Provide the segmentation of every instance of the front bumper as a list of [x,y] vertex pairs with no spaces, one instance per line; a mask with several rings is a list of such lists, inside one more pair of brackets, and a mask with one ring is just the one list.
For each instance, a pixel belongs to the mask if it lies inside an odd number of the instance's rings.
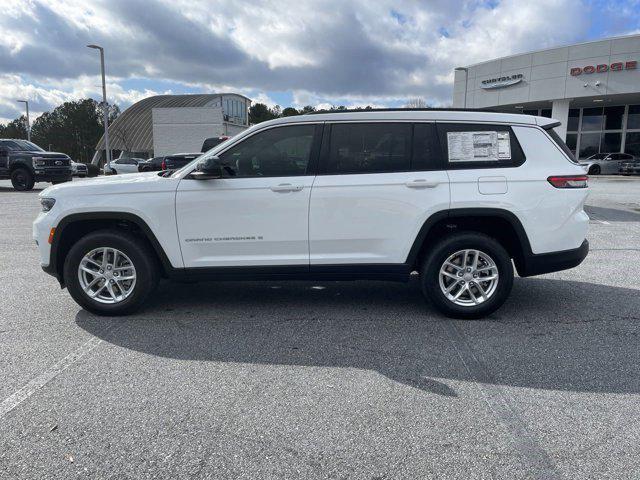
[[518,267],[518,274],[522,277],[526,277],[564,270],[576,267],[585,259],[589,251],[589,242],[585,239],[579,248],[569,250],[539,254],[533,254],[526,256]]
[[40,259],[40,263],[43,268],[50,266],[50,260],[51,246],[48,242],[51,228],[55,227],[54,222],[55,221],[49,213],[40,212],[33,224],[32,229],[32,237],[36,244],[38,249]]
[[71,168],[66,168],[48,169],[35,169],[35,181],[40,182],[66,181],[70,181],[72,178],[72,172]]

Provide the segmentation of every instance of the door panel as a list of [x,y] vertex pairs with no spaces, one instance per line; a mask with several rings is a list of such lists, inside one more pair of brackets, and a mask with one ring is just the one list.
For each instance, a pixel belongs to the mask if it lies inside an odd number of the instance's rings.
[[433,124],[422,124],[382,122],[370,123],[352,123],[344,122],[325,127],[320,168],[323,174],[317,177],[312,188],[309,219],[310,261],[312,265],[369,264],[400,264],[405,262],[412,244],[424,222],[433,212],[449,208],[449,189],[447,173],[441,169],[441,157]]
[[176,199],[176,213],[180,240],[185,267],[251,266],[272,265],[301,265],[309,268],[308,213],[311,188],[314,178],[314,159],[318,154],[322,125],[307,124],[280,126],[258,131],[221,152],[218,160],[224,166],[225,178],[206,180],[183,179],[179,184]]
[[[399,264],[405,262],[412,244],[424,222],[432,213],[449,208],[449,190],[448,177],[445,171],[405,172],[378,174],[318,176],[314,184],[311,198],[309,224],[310,246],[310,260],[312,265],[333,264],[374,264],[378,263]],[[415,183],[424,184],[416,189]]]
[[[298,264],[307,266],[309,261],[308,236],[308,206],[313,176],[298,177],[244,178],[215,179],[203,181],[186,179],[181,181],[176,195],[176,213],[178,221],[178,230],[185,267],[241,266]],[[291,185],[283,190],[283,184]]]

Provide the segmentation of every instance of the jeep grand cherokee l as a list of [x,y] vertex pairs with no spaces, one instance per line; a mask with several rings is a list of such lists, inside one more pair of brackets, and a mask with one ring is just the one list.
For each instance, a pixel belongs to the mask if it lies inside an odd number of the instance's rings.
[[31,190],[36,182],[51,182],[55,184],[72,180],[71,158],[64,154],[45,151],[37,145],[29,141],[17,139],[0,139],[0,179],[11,179],[12,185],[17,191],[26,191]]
[[545,117],[465,111],[396,110],[313,114],[283,118],[256,125],[171,174],[144,173],[51,187],[40,193],[43,210],[34,223],[33,236],[38,245],[42,269],[56,277],[81,307],[99,314],[113,315],[131,313],[145,302],[161,277],[185,280],[328,279],[337,280],[370,279],[408,281],[412,272],[419,272],[423,293],[439,311],[456,318],[476,318],[490,314],[502,305],[512,288],[515,267],[521,277],[573,268],[587,256],[586,174],[552,128],[559,123]]

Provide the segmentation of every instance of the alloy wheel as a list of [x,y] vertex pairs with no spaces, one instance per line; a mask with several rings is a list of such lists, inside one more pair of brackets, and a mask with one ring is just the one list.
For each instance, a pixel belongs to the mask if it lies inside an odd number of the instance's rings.
[[83,292],[90,298],[100,303],[113,304],[122,302],[133,293],[136,283],[136,268],[128,256],[118,249],[107,247],[101,247],[92,250],[83,257],[78,267],[78,279]]
[[459,306],[475,306],[483,303],[490,299],[495,293],[499,282],[499,273],[495,261],[487,254],[479,250],[468,249],[458,251],[448,257],[442,265],[439,271],[439,284],[442,292],[448,300]]

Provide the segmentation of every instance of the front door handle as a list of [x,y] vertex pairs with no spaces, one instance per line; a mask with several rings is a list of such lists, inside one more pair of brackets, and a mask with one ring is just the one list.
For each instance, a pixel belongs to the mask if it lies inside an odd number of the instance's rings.
[[304,187],[300,185],[294,185],[287,183],[282,183],[284,184],[280,184],[272,186],[269,188],[274,192],[294,192],[301,191]]
[[440,182],[434,181],[428,181],[425,179],[418,179],[410,181],[409,181],[405,183],[406,186],[410,188],[432,188],[436,187],[439,183]]

